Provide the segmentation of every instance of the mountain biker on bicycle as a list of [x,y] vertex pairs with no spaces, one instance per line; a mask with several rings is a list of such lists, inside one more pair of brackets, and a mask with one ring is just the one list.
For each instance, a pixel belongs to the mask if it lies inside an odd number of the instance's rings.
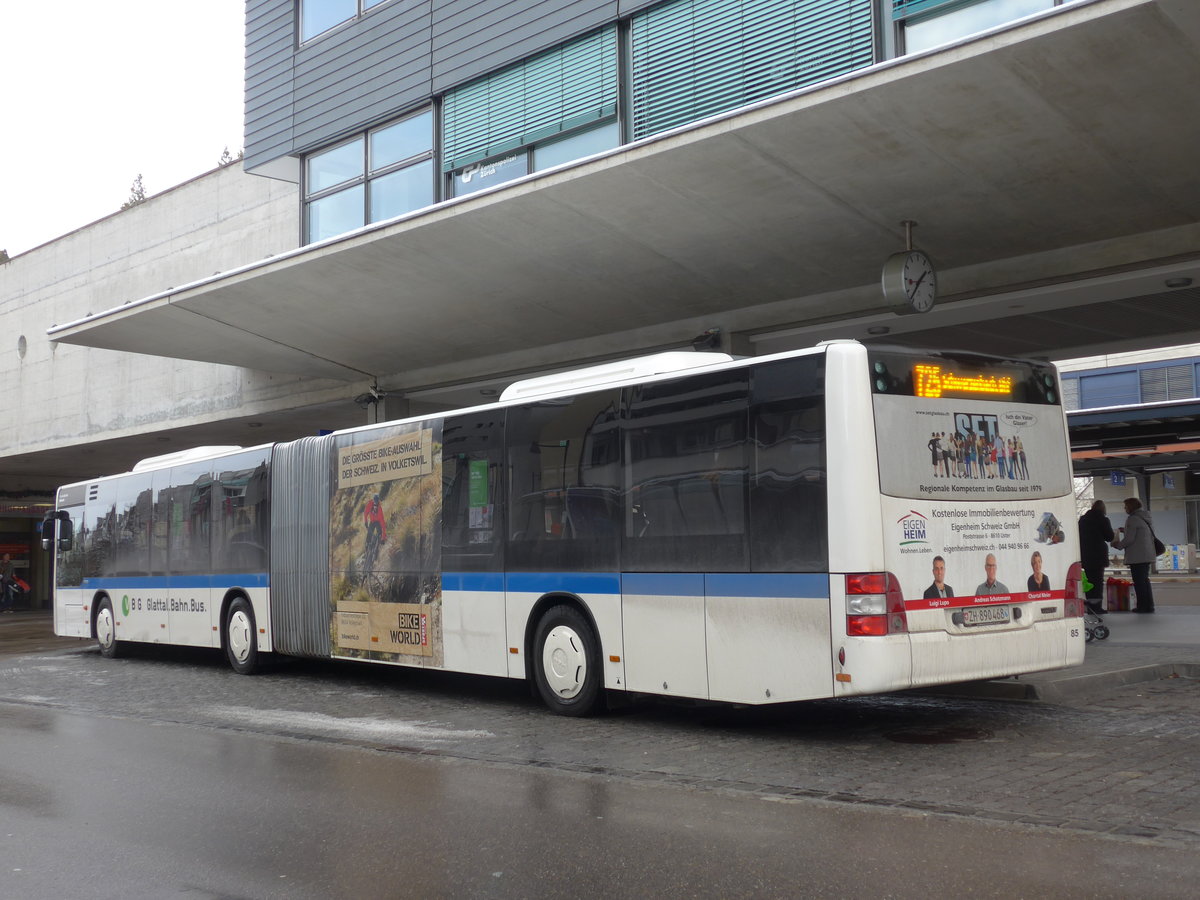
[[374,541],[376,546],[387,541],[385,518],[379,494],[375,493],[368,501],[363,512],[364,523],[367,531],[366,538],[367,547],[372,547]]

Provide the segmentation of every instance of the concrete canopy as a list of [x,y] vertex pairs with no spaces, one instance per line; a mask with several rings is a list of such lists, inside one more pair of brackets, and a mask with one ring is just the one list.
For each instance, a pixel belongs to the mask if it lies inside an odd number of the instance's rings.
[[[887,334],[888,340],[1056,358],[1200,339],[1200,319],[1194,312],[1200,280],[1200,7],[1194,0],[1084,0],[930,53],[894,60],[842,79],[288,254],[49,330],[55,341],[319,376],[383,379],[387,387],[408,390],[680,345],[709,326],[743,334],[763,352],[825,339]],[[903,248],[902,220],[916,220],[914,240],[939,266],[940,305],[925,316],[899,316],[882,306],[878,275],[886,257]]]

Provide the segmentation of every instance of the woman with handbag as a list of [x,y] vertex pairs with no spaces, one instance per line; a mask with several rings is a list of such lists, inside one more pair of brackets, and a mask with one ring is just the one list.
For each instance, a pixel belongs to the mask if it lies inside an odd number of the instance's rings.
[[1128,518],[1117,539],[1113,540],[1111,546],[1125,551],[1125,562],[1129,566],[1137,602],[1134,613],[1154,613],[1154,601],[1149,575],[1151,565],[1157,557],[1156,548],[1157,539],[1154,535],[1149,511],[1142,508],[1140,500],[1131,497],[1123,501]]

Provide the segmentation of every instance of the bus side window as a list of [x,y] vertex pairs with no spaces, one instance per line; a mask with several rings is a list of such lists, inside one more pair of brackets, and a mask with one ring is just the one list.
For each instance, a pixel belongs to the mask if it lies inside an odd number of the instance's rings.
[[100,574],[112,577],[133,577],[149,575],[150,552],[153,523],[152,485],[154,472],[133,473],[119,483],[112,538],[111,554],[106,557],[107,566]]
[[751,561],[754,572],[821,572],[827,570],[827,514],[825,453],[824,354],[766,364],[755,370],[751,396],[751,424],[754,452],[754,464],[750,487]]
[[625,431],[628,453],[624,541],[624,569],[636,572],[724,571],[741,572],[748,571],[746,542],[747,424],[747,371],[743,370],[700,374],[631,389]]
[[503,456],[503,433],[504,411],[498,409],[481,414],[448,417],[443,424],[442,478],[443,484],[442,527],[442,571],[503,571],[503,515],[501,467]]
[[[211,541],[212,569],[214,573],[250,573],[265,572],[269,564],[270,508],[270,478],[267,461],[267,450],[241,454],[217,461],[211,490],[200,492],[200,484],[193,488],[193,501],[213,508],[212,519],[213,536]],[[207,520],[207,509],[197,509],[198,523]],[[199,544],[207,545],[210,541],[204,540]]]
[[530,571],[615,571],[618,566],[620,475],[619,391],[609,390],[508,408],[506,443],[509,468],[509,569]]
[[172,575],[207,574],[211,566],[210,550],[212,477],[211,463],[206,461],[169,469],[169,479],[160,485],[156,477],[156,542],[152,562],[155,572],[167,572]]

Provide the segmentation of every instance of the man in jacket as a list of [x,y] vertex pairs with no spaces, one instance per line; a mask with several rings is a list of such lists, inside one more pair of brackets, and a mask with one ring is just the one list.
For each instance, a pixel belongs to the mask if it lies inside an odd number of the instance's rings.
[[1095,613],[1102,613],[1103,583],[1105,569],[1109,560],[1109,545],[1115,537],[1111,524],[1106,514],[1106,508],[1103,500],[1096,500],[1088,512],[1081,516],[1078,524],[1082,567],[1091,586],[1086,595],[1088,609]]
[[1125,550],[1125,562],[1129,566],[1136,597],[1135,613],[1151,613],[1155,612],[1153,595],[1149,577],[1150,567],[1156,558],[1151,517],[1149,511],[1143,509],[1140,500],[1128,497],[1123,503],[1128,517],[1119,537],[1111,543],[1112,548]]
[[943,557],[939,555],[934,557],[932,564],[933,582],[924,592],[923,599],[945,598],[954,596],[953,589],[944,582],[945,574],[945,562]]

